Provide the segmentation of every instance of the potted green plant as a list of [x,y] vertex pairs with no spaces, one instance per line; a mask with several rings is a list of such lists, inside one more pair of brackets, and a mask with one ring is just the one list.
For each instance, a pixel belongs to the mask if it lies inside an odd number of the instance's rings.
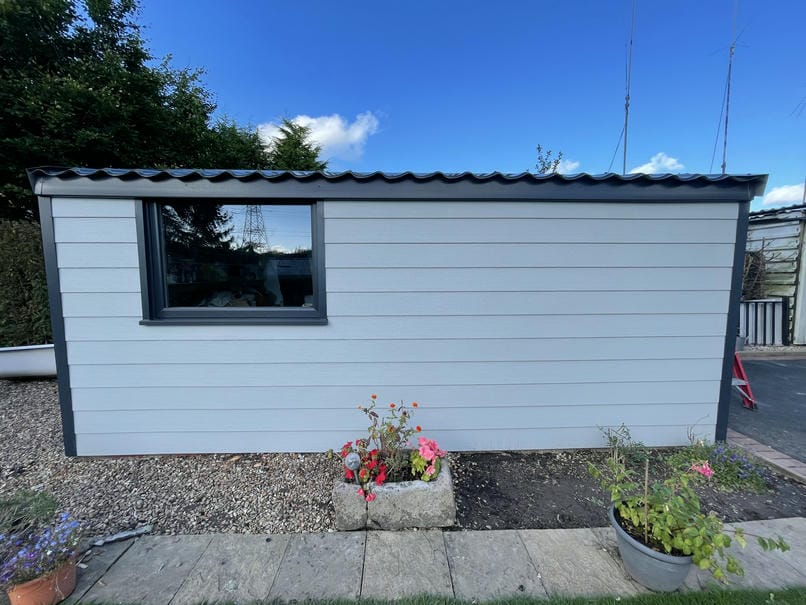
[[[600,480],[602,486],[610,495],[609,517],[616,534],[619,551],[628,573],[641,584],[655,591],[674,591],[684,583],[692,564],[711,572],[715,579],[726,582],[726,573],[743,575],[743,569],[738,560],[727,551],[734,539],[743,548],[746,544],[744,533],[740,528],[726,529],[722,520],[712,511],[707,514],[702,512],[699,499],[693,487],[696,482],[709,479],[714,475],[708,461],[696,462],[686,469],[677,470],[666,480],[649,483],[649,459],[645,460],[643,481],[636,481],[634,472],[626,467],[622,456],[615,452],[608,459],[604,467],[589,466],[590,473]],[[761,547],[765,550],[779,549],[785,551],[790,548],[781,537],[774,539],[756,536]]]
[[392,402],[382,414],[377,409],[377,396],[372,394],[369,406],[357,406],[370,420],[367,436],[345,443],[338,453],[343,465],[344,478],[335,483],[333,501],[336,512],[336,524],[339,529],[359,529],[363,528],[400,529],[406,527],[442,527],[452,525],[455,518],[455,504],[446,454],[433,439],[420,436],[415,445],[411,440],[422,431],[421,426],[412,424],[412,412],[420,406],[414,401],[410,407]]
[[55,502],[48,495],[29,492],[24,492],[0,503],[0,584],[6,589],[11,605],[53,605],[63,600],[73,592],[76,584],[75,552],[80,538],[79,523],[67,513],[55,514]]

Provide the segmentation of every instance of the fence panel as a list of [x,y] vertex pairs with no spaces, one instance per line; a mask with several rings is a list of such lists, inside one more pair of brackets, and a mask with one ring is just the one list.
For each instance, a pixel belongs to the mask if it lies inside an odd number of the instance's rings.
[[788,298],[771,298],[769,299],[749,300],[740,302],[739,336],[745,337],[747,345],[789,345],[789,319]]

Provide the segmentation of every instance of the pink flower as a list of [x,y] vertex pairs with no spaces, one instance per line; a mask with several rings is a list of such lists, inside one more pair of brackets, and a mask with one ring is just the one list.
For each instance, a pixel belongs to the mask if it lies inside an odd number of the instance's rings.
[[714,473],[713,469],[710,466],[708,461],[704,461],[703,463],[699,464],[696,463],[692,464],[691,469],[699,473],[709,479]]
[[365,492],[363,488],[359,488],[357,491],[358,495],[360,496],[364,496],[365,494]]
[[370,502],[377,498],[375,493],[369,493],[365,498],[367,502]]
[[430,476],[436,473],[435,465],[432,462],[426,469],[425,473]]
[[419,453],[424,459],[428,461],[432,461],[435,457],[435,453],[426,445],[421,445],[419,449]]

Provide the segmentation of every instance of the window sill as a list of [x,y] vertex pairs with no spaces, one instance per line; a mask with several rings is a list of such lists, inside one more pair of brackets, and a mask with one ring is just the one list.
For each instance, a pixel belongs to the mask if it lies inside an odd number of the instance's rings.
[[328,325],[328,318],[172,318],[170,319],[146,319],[138,321],[140,325],[149,326],[187,326],[220,325],[234,326],[239,325],[249,326],[260,325],[296,325],[300,326],[309,325]]

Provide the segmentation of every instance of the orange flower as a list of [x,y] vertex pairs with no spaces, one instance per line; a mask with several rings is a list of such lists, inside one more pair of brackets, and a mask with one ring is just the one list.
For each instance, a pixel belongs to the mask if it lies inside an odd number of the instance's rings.
[[422,430],[420,425],[417,425],[415,428],[416,432],[421,432],[421,430]]
[[418,403],[416,401],[411,403],[412,407],[416,408],[418,407]]
[[392,409],[394,409],[396,406],[396,404],[394,403],[390,403],[389,407]]
[[374,400],[377,399],[377,395],[376,394],[372,394],[370,398]]

